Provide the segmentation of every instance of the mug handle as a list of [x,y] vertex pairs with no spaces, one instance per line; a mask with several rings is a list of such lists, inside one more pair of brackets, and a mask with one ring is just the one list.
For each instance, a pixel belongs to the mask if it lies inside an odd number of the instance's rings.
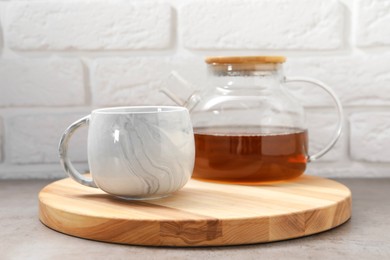
[[90,115],[88,115],[76,121],[69,126],[64,132],[62,136],[58,147],[61,164],[67,173],[72,179],[81,184],[90,187],[98,188],[92,178],[87,178],[75,169],[68,156],[68,143],[74,132],[80,127],[85,125],[89,125]]
[[332,89],[324,83],[318,80],[310,78],[304,77],[290,77],[284,79],[285,84],[286,83],[299,82],[303,82],[310,83],[322,88],[323,89],[331,96],[336,106],[338,118],[336,131],[335,132],[332,139],[331,140],[324,148],[317,153],[313,155],[309,155],[308,158],[308,162],[311,162],[316,160],[321,157],[331,149],[335,144],[339,138],[341,134],[343,121],[344,120],[343,109],[340,101]]

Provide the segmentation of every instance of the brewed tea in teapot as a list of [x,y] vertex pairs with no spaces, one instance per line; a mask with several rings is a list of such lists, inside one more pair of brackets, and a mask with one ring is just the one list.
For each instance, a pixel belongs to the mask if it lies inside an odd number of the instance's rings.
[[[318,159],[333,147],[340,135],[343,115],[341,103],[330,88],[318,80],[305,78],[286,78],[283,74],[282,68],[285,58],[280,56],[252,56],[248,57],[210,57],[206,59],[209,73],[209,79],[207,88],[195,89],[174,71],[171,78],[183,85],[179,93],[168,85],[162,91],[177,103],[186,107],[190,110],[192,123],[194,128],[196,152],[195,166],[193,174],[194,178],[211,181],[247,184],[254,184],[271,181],[279,181],[294,178],[303,174],[309,161]],[[335,135],[326,147],[316,154],[308,155],[308,133],[305,122],[304,107],[282,86],[288,82],[309,82],[322,88],[330,94],[336,105],[338,113],[338,124]]]

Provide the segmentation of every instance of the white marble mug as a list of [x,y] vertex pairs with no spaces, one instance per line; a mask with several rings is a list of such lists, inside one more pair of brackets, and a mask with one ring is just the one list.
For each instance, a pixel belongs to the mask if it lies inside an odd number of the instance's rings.
[[[91,114],[73,123],[65,130],[59,145],[59,153],[62,166],[69,176],[81,184],[91,187],[99,188],[109,194],[127,199],[150,199],[164,197],[182,188],[191,179],[195,159],[194,136],[188,110],[182,107],[166,106],[136,106],[132,107],[118,107],[93,110]],[[88,134],[88,162],[91,174],[91,178],[82,175],[74,168],[67,155],[68,143],[74,131],[84,125],[89,125]]]

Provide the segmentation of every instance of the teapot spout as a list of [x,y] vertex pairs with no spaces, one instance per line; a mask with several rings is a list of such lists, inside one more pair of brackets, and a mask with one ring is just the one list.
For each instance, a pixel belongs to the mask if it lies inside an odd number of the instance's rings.
[[179,106],[183,106],[190,110],[194,107],[195,104],[199,101],[199,97],[195,88],[176,71],[172,71],[167,79],[162,82],[163,87],[159,91],[164,94]]
[[178,105],[181,106],[185,106],[186,102],[186,101],[181,99],[168,88],[166,87],[164,87],[160,89],[160,92],[164,94],[174,102]]

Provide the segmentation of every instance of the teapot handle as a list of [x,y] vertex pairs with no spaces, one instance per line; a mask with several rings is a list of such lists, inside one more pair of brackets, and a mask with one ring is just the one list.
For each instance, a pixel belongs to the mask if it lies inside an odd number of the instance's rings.
[[339,138],[341,134],[343,121],[344,120],[343,109],[340,101],[337,97],[333,90],[328,86],[322,82],[318,80],[310,78],[302,77],[288,77],[290,78],[285,78],[284,82],[286,83],[299,82],[303,82],[310,83],[322,88],[323,89],[331,96],[336,106],[338,116],[337,127],[334,135],[330,142],[322,150],[317,153],[313,155],[309,155],[308,158],[308,162],[311,162],[316,160],[321,157],[331,149],[335,144]]

